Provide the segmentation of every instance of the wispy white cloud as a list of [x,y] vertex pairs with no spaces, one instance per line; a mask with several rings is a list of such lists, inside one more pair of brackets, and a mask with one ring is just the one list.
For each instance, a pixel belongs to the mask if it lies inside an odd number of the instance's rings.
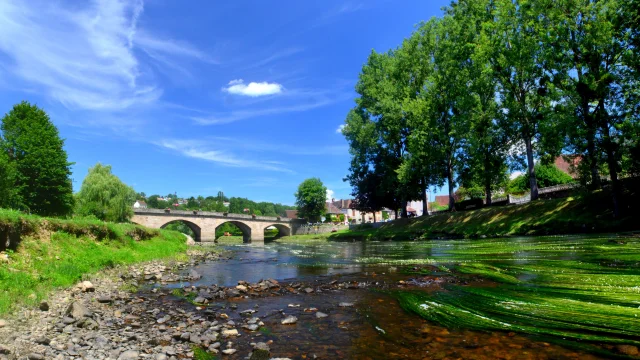
[[256,117],[281,114],[295,112],[302,112],[325,106],[333,102],[329,100],[322,100],[317,102],[305,104],[287,106],[267,108],[251,110],[239,110],[226,113],[215,114],[204,117],[192,117],[193,120],[202,125],[208,125],[225,124]]
[[304,50],[301,48],[288,48],[278,51],[267,57],[263,59],[250,64],[243,69],[248,69],[260,67],[271,63],[277,60],[283,59],[301,52]]
[[335,194],[333,190],[329,189],[327,189],[326,194],[326,201],[331,201],[335,198]]
[[14,77],[25,81],[30,85],[36,86],[39,92],[71,108],[99,110],[119,110],[135,105],[155,103],[164,92],[155,81],[153,72],[136,57],[135,47],[140,47],[167,54],[200,58],[204,56],[193,48],[181,43],[155,40],[152,36],[138,31],[138,21],[144,10],[143,0],[99,0],[79,3],[71,9],[61,7],[58,2],[9,0],[0,2],[0,52],[5,54],[10,61],[6,66]]
[[354,96],[348,92],[336,94],[329,94],[325,92],[312,92],[306,91],[300,92],[296,90],[286,91],[282,96],[287,96],[292,95],[292,98],[288,100],[287,104],[270,107],[258,108],[242,110],[233,110],[226,112],[211,113],[205,116],[203,115],[193,116],[189,118],[202,125],[211,125],[226,124],[247,119],[281,114],[303,112],[312,110],[350,99]]
[[240,158],[226,150],[214,149],[209,145],[201,141],[193,140],[165,139],[154,144],[164,148],[176,151],[180,154],[187,157],[203,160],[215,163],[220,165],[232,167],[260,169],[279,172],[294,173],[292,170],[286,168],[279,164],[270,163],[267,161],[258,161],[250,159]]
[[[280,142],[276,143],[261,141],[258,139],[242,137],[243,138],[233,137],[216,137],[207,137],[206,140],[209,143],[215,143],[222,148],[231,148],[246,151],[259,151],[262,153],[269,153],[293,155],[313,156],[348,155],[348,145],[323,145],[311,146],[295,144],[285,144]],[[278,165],[284,165],[284,163],[277,161],[263,161],[266,163]]]
[[336,130],[337,135],[338,134],[342,134],[344,127],[345,129],[346,124],[341,124],[341,126],[340,124]]
[[354,2],[350,1],[334,7],[330,9],[324,13],[313,23],[312,27],[320,26],[325,25],[335,20],[337,17],[365,9],[365,4],[362,2]]
[[262,96],[273,95],[281,93],[283,89],[282,85],[277,83],[259,82],[251,82],[246,85],[242,79],[234,80],[229,82],[227,87],[223,88],[222,90],[231,94],[238,95],[253,97],[258,97]]

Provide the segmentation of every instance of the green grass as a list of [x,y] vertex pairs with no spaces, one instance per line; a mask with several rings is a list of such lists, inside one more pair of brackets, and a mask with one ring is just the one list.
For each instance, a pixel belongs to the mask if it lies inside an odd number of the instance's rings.
[[19,239],[15,236],[10,248],[6,250],[9,256],[9,262],[0,264],[0,314],[10,312],[17,305],[34,305],[45,298],[53,289],[67,287],[75,284],[88,274],[93,274],[112,267],[163,258],[185,257],[186,247],[184,236],[177,232],[149,229],[131,224],[113,224],[94,220],[78,219],[66,220],[25,215],[18,212],[0,209],[0,238],[6,233],[20,233]]
[[445,213],[410,219],[400,219],[383,225],[378,229],[366,229],[339,232],[315,237],[336,241],[361,240],[405,240],[426,239],[440,237],[460,237],[471,238],[483,236],[494,237],[517,235],[537,235],[616,232],[639,230],[640,226],[636,219],[640,216],[637,193],[633,192],[625,194],[625,200],[621,206],[624,210],[619,218],[614,218],[609,206],[611,201],[607,193],[601,191],[589,194],[584,194],[562,199],[540,200],[520,205],[489,207],[476,210]]

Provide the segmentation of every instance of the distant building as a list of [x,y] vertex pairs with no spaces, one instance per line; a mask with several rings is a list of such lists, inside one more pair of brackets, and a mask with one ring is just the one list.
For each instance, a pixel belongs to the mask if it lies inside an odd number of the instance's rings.
[[421,201],[411,201],[407,203],[407,212],[409,216],[422,216],[424,212],[423,206],[423,202]]
[[435,202],[440,206],[449,206],[449,195],[436,195],[435,198]]
[[287,218],[294,219],[298,219],[298,210],[285,210],[286,216]]
[[379,222],[383,221],[383,217],[382,212],[390,212],[394,215],[389,217],[391,219],[395,219],[395,212],[388,209],[380,211],[374,212],[362,212],[355,208],[355,201],[351,199],[342,199],[338,200],[332,199],[331,204],[335,207],[340,210],[341,213],[344,214],[349,222],[358,224],[361,223],[375,222]]
[[147,205],[145,201],[138,200],[134,203],[133,207],[137,209],[146,209],[147,207]]
[[569,175],[575,179],[579,177],[577,170],[578,166],[582,160],[582,156],[578,155],[564,155],[556,157],[554,162],[555,166],[563,172]]
[[226,201],[224,203],[223,201],[223,205],[226,207],[229,207],[230,206],[230,202]]

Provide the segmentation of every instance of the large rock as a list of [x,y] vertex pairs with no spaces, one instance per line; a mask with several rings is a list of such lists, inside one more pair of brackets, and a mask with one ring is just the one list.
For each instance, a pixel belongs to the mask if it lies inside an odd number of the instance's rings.
[[86,317],[91,317],[93,314],[88,308],[81,304],[77,302],[72,302],[74,303],[70,304],[65,313],[68,316],[76,320],[77,321],[82,319]]

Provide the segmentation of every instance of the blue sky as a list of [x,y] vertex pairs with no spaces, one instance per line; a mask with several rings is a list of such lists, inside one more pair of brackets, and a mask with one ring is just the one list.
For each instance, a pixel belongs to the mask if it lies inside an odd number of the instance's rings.
[[78,190],[89,167],[98,162],[112,165],[115,174],[138,191],[163,194],[177,192],[179,196],[214,195],[221,190],[228,196],[241,196],[255,200],[293,204],[296,187],[305,178],[320,177],[336,198],[349,198],[349,185],[341,181],[349,169],[348,145],[338,130],[353,104],[358,73],[371,50],[382,51],[398,46],[419,22],[438,15],[449,0],[383,1],[197,1],[127,0],[71,1],[7,0],[0,2],[0,113],[7,113],[13,104],[25,99],[47,110],[65,140],[70,161],[76,162],[73,168],[74,190]]

